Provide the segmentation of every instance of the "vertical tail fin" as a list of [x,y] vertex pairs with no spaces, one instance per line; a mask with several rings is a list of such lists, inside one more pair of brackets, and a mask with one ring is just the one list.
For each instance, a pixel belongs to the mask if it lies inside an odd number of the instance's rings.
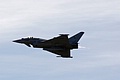
[[84,33],[85,32],[79,32],[79,33],[69,38],[69,43],[72,44],[76,44],[82,36]]

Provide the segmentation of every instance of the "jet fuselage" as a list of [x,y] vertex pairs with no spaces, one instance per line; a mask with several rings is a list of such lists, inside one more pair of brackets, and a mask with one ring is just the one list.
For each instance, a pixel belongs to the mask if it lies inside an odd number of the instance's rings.
[[35,48],[43,48],[43,50],[45,50],[61,56],[62,57],[70,58],[69,57],[71,58],[70,54],[70,50],[73,49],[78,49],[78,42],[80,38],[81,38],[84,33],[85,32],[79,32],[79,33],[69,38],[68,39],[68,34],[60,34],[60,36],[52,38],[52,39],[47,40],[39,38],[35,38],[31,37],[19,39],[17,40],[12,41],[14,42],[24,44],[28,46],[29,47],[33,46]]

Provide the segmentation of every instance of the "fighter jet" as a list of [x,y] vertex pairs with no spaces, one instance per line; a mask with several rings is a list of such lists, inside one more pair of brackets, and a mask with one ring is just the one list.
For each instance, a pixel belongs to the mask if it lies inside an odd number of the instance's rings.
[[54,37],[54,38],[48,40],[39,38],[35,38],[31,37],[19,39],[17,40],[12,41],[14,42],[24,44],[28,46],[29,47],[33,46],[33,48],[44,48],[42,49],[53,53],[60,56],[56,56],[58,57],[69,58],[73,58],[70,53],[70,50],[74,49],[78,49],[78,42],[82,36],[83,36],[84,32],[80,32],[78,33],[75,35],[69,38],[68,37],[69,34],[59,34],[59,36],[58,37]]

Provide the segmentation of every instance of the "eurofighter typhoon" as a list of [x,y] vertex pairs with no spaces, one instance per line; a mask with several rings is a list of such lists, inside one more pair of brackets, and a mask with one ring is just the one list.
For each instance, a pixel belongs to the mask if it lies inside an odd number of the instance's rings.
[[68,39],[68,34],[60,34],[60,36],[52,38],[52,39],[47,40],[39,38],[35,38],[31,37],[19,39],[17,40],[12,41],[14,42],[24,44],[28,46],[29,47],[33,46],[33,48],[44,48],[42,49],[53,53],[57,55],[60,55],[56,57],[71,58],[72,58],[71,53],[70,55],[70,50],[74,49],[78,49],[78,42],[82,36],[83,36],[84,32],[80,32],[78,33],[75,35],[69,38]]

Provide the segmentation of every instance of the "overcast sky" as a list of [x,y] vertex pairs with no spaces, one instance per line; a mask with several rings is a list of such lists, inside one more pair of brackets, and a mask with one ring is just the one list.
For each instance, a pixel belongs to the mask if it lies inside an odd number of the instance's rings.
[[[120,0],[0,0],[0,80],[119,80],[120,78]],[[19,38],[31,36],[49,39],[56,36],[60,33],[69,33],[71,36],[83,30],[85,33],[81,40],[79,42],[79,46],[84,47],[77,50],[71,51],[72,55],[75,58],[71,59],[56,58],[56,55],[50,53],[41,49],[28,48],[27,46],[13,43],[12,41]]]

